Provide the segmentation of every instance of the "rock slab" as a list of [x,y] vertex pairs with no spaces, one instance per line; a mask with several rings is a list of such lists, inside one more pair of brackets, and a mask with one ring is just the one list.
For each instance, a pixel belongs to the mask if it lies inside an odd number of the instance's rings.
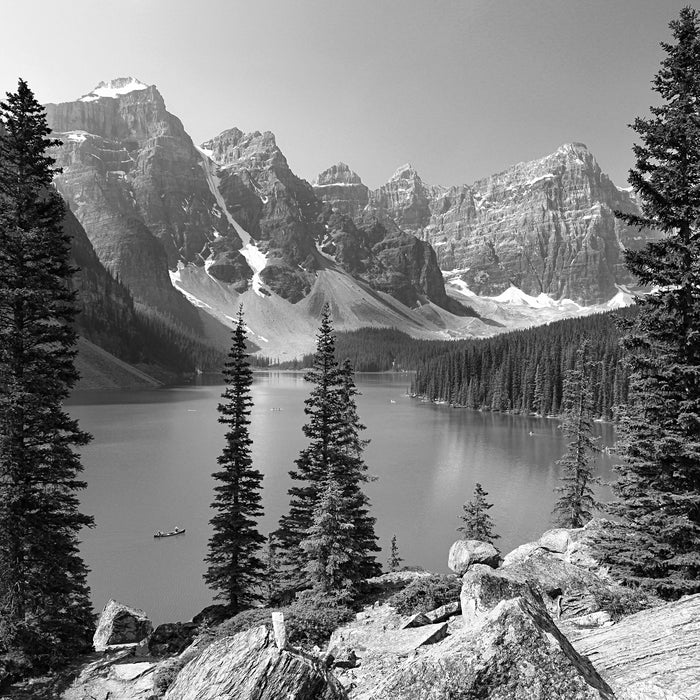
[[246,698],[261,700],[343,700],[348,697],[339,682],[317,659],[289,650],[279,650],[276,645],[274,634],[261,625],[260,627],[215,641],[182,669],[165,695],[165,700],[242,700]]
[[95,634],[93,638],[93,645],[96,651],[103,651],[112,645],[135,644],[146,638],[153,630],[152,624],[146,615],[144,611],[131,607],[112,599],[107,603],[100,616]]
[[578,652],[587,656],[620,697],[642,700],[700,698],[700,593],[667,604],[628,616],[611,627],[586,630],[567,622],[560,626]]
[[501,602],[477,630],[465,630],[451,636],[445,641],[424,651],[421,655],[406,660],[372,687],[366,686],[352,697],[361,700],[435,700],[439,698],[482,698],[490,700],[550,700],[557,698],[584,700],[614,700],[613,692],[589,662],[576,651],[556,627],[546,612],[525,598]]

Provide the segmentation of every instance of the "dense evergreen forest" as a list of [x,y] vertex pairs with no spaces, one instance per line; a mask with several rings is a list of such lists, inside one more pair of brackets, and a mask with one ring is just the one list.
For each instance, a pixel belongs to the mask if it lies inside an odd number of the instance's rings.
[[456,343],[447,351],[419,363],[413,387],[415,392],[428,398],[474,409],[547,415],[561,413],[564,374],[574,367],[577,350],[584,340],[588,340],[593,371],[592,383],[594,416],[611,419],[613,406],[627,402],[629,380],[619,343],[619,318],[633,316],[636,310],[630,309],[620,313],[609,313],[568,320],[506,334],[489,339]]
[[[619,346],[620,322],[633,317],[637,310],[633,307],[616,312],[564,320],[547,325],[511,332],[491,338],[450,341],[416,340],[397,330],[369,328],[337,334],[337,357],[349,359],[358,372],[416,370],[412,391],[431,400],[476,409],[524,413],[557,414],[561,411],[564,373],[574,367],[576,351],[584,339],[588,339],[594,371],[593,392],[594,414],[599,417],[611,418],[613,405],[627,402],[628,377]],[[310,354],[298,362],[279,365],[280,369],[308,367],[312,359]]]

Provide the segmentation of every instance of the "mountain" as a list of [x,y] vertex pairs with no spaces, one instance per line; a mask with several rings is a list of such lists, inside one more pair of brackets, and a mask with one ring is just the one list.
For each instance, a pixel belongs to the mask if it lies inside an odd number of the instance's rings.
[[[622,251],[650,239],[614,218],[614,210],[638,211],[638,206],[631,192],[617,188],[603,171],[585,145],[573,143],[564,145],[542,159],[520,164],[470,185],[443,187],[425,184],[411,165],[400,167],[385,185],[367,193],[365,205],[359,197],[343,198],[341,187],[330,187],[325,181],[316,194],[328,193],[327,201],[357,220],[368,213],[394,221],[400,228],[430,243],[446,276],[464,281],[469,289],[480,295],[497,295],[514,285],[530,295],[547,294],[555,298],[568,297],[581,304],[602,303],[617,293],[618,285],[630,285],[634,281],[624,267]],[[335,170],[345,173],[341,163]],[[327,181],[330,169],[322,175]]]
[[[130,77],[105,82],[73,102],[46,105],[48,122],[63,144],[54,151],[63,172],[56,177],[56,185],[85,231],[98,260],[131,297],[135,311],[188,356],[208,362],[229,343],[228,332],[240,303],[244,305],[251,337],[261,353],[275,359],[291,359],[310,350],[322,305],[330,302],[337,330],[351,330],[365,326],[398,328],[418,338],[451,338],[492,335],[503,330],[591,312],[619,292],[617,303],[625,303],[627,277],[621,265],[621,248],[638,243],[640,237],[614,220],[613,208],[634,209],[633,197],[613,185],[584,146],[572,144],[543,159],[519,165],[470,186],[447,188],[425,184],[411,165],[401,166],[387,184],[372,192],[346,164],[338,163],[320,174],[312,185],[295,174],[272,133],[231,128],[196,147],[178,118],[169,112],[157,88]],[[102,346],[116,345],[105,330]]]
[[216,202],[209,189],[200,156],[179,120],[165,109],[163,98],[155,87],[129,78],[102,83],[90,93],[72,102],[46,105],[48,124],[63,143],[54,154],[63,172],[56,177],[56,185],[85,229],[101,262],[128,287],[137,302],[164,316],[190,328],[199,328],[198,314],[172,286],[168,271],[182,259],[202,265],[210,254],[209,245],[218,238],[225,239],[231,248],[240,247],[240,241],[226,220],[216,216]]
[[233,127],[196,148],[177,117],[168,112],[157,88],[130,77],[105,82],[73,102],[46,105],[48,123],[63,143],[55,152],[62,173],[56,176],[57,187],[84,228],[100,262],[128,289],[138,310],[221,348],[228,343],[226,330],[239,304],[244,302],[256,343],[263,344],[263,352],[287,354],[309,350],[321,305],[327,300],[334,306],[338,327],[355,328],[363,325],[396,326],[423,337],[440,336],[464,325],[458,317],[476,315],[448,297],[434,251],[429,244],[398,228],[391,220],[370,215],[358,222],[339,216],[318,197],[310,184],[293,173],[272,132],[245,133]]

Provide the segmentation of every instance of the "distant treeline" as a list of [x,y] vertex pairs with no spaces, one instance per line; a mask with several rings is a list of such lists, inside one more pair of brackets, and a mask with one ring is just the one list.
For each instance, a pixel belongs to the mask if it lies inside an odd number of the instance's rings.
[[[584,338],[589,340],[591,358],[596,369],[592,381],[596,416],[611,418],[613,405],[627,402],[628,376],[619,345],[619,322],[636,314],[636,307],[614,312],[558,321],[551,324],[503,334],[492,338],[451,341],[416,340],[397,330],[369,328],[337,334],[337,357],[350,359],[357,372],[416,370],[411,390],[432,400],[475,409],[521,413],[558,414],[561,408],[563,376],[573,366],[576,350]],[[284,369],[298,369],[310,366],[312,355],[298,361],[275,365],[262,357],[258,366],[272,366]]]

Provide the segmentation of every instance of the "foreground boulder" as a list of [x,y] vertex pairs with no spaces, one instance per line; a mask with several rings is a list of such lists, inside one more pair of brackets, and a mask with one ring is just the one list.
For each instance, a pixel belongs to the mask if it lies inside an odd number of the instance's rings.
[[504,576],[513,580],[529,583],[543,598],[557,618],[575,617],[599,610],[596,599],[610,589],[612,582],[598,571],[575,564],[560,555],[537,546],[526,551],[521,548],[521,554],[517,559],[507,556],[499,572]]
[[578,652],[589,657],[602,676],[614,689],[618,697],[633,700],[662,700],[700,698],[700,593],[667,604],[630,615],[612,626],[587,630],[569,622],[562,623],[562,629]]
[[342,700],[347,697],[342,687],[332,674],[314,658],[293,650],[277,648],[273,633],[263,626],[215,641],[180,671],[165,696],[165,700],[242,700],[248,698],[258,700]]
[[151,633],[153,628],[150,620],[142,610],[130,607],[112,599],[107,603],[100,616],[95,634],[93,638],[93,645],[96,651],[103,651],[112,646],[128,644],[136,644],[142,641]]
[[475,565],[469,569],[463,578],[462,589],[460,597],[462,616],[467,627],[474,627],[502,601],[520,597],[535,599],[537,603],[542,604],[541,600],[526,581],[508,577],[500,570],[496,570],[484,565]]
[[404,660],[383,677],[375,678],[375,685],[366,684],[352,696],[358,700],[435,700],[439,698],[477,698],[492,700],[551,700],[555,698],[585,700],[613,700],[613,692],[587,659],[575,651],[544,610],[524,597],[502,602],[485,618],[479,627],[460,631],[435,646],[426,648],[420,655]]
[[478,564],[484,564],[494,567],[498,565],[499,559],[499,554],[497,549],[491,544],[477,540],[467,540],[463,539],[454,542],[449,551],[448,560],[448,567],[457,574],[461,576],[466,572],[471,565]]

